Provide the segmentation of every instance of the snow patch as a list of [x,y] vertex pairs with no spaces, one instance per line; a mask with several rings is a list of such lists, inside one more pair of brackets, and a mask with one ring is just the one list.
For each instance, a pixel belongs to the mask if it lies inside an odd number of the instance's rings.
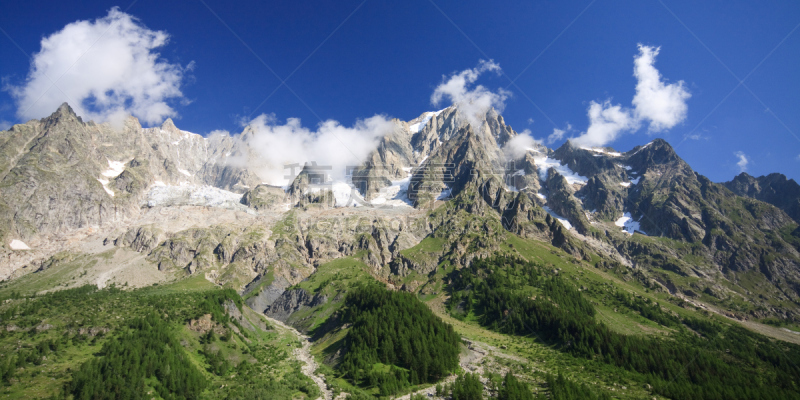
[[309,192],[318,193],[324,191],[332,191],[334,198],[334,207],[359,207],[367,204],[371,205],[390,206],[400,206],[409,207],[414,204],[407,198],[407,191],[411,176],[409,173],[409,177],[398,181],[392,181],[392,185],[382,188],[376,196],[368,203],[353,185],[349,179],[346,181],[329,181],[324,185],[320,185],[308,189]]
[[631,183],[632,182],[620,182],[619,184],[624,187],[630,187]]
[[547,157],[534,156],[534,162],[538,169],[541,180],[546,181],[548,168],[554,168],[560,175],[564,176],[569,184],[586,184],[588,180],[586,177],[579,175],[573,171],[567,166],[562,164],[559,160]]
[[336,207],[344,207],[354,202],[361,197],[357,190],[352,186],[346,182],[337,182],[329,184],[333,193]]
[[116,196],[115,195],[115,193],[109,188],[107,186],[109,182],[109,180],[103,179],[98,178],[97,180],[100,182],[103,188],[106,192],[106,193],[112,197]]
[[441,191],[441,193],[437,196],[436,200],[447,200],[451,198],[452,193],[452,189],[450,188],[446,188]]
[[622,153],[617,152],[613,151],[609,151],[603,148],[593,147],[581,147],[581,149],[582,149],[594,152],[600,154],[596,154],[596,156],[608,155],[609,156],[614,157],[618,157],[622,156]]
[[146,203],[148,207],[188,205],[243,209],[248,209],[241,204],[242,194],[238,194],[214,187],[208,186],[182,185],[178,186],[170,185],[164,185],[160,182],[156,182],[162,185],[156,184],[151,187],[148,193]]
[[428,112],[430,113],[425,113],[425,117],[419,122],[416,123],[409,126],[409,128],[410,132],[415,134],[416,133],[420,132],[427,124],[433,116],[433,113]]
[[419,122],[410,125],[409,128],[410,132],[415,134],[421,131],[433,117],[437,116],[442,113],[445,109],[433,112],[425,112],[419,121]]
[[112,161],[107,159],[109,166],[107,170],[101,173],[103,176],[111,178],[112,177],[116,177],[121,174],[124,170],[124,162]]
[[654,142],[650,142],[644,145],[638,150],[634,153],[632,154],[634,155],[638,153],[651,145]]
[[642,177],[638,177],[634,179],[630,179],[631,184],[635,184],[634,185],[638,184],[641,178]]
[[408,187],[410,183],[411,176],[410,172],[408,177],[397,181],[392,181],[390,186],[380,189],[378,196],[369,202],[373,205],[398,206],[409,207],[413,206],[413,202],[407,197]]
[[541,207],[552,216],[555,218],[568,230],[572,229],[572,225],[570,224],[568,220],[555,213],[553,210],[546,206]]
[[30,247],[25,243],[20,240],[15,239],[11,241],[9,245],[12,250],[30,250]]
[[191,174],[186,170],[178,168],[178,171],[186,176],[190,177],[193,175]]
[[621,217],[615,221],[615,226],[622,227],[624,231],[630,235],[637,231],[644,234],[641,230],[639,222],[633,220],[631,215],[628,211]]
[[[102,176],[108,178],[113,178],[119,176],[123,172],[125,167],[125,163],[120,161],[112,161],[107,159],[109,166],[109,168],[101,173]],[[109,182],[109,179],[98,178],[97,180],[102,184],[103,188],[109,196],[114,197],[115,193],[109,188],[107,186]]]

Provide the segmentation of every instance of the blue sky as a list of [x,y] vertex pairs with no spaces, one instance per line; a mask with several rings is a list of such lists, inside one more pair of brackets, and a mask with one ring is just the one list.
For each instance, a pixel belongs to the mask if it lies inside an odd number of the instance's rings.
[[[0,93],[0,123],[22,123],[21,106],[11,87],[24,87],[31,67],[31,56],[41,51],[42,40],[76,21],[104,18],[114,6],[137,19],[142,29],[167,33],[167,43],[152,49],[170,69],[181,96],[166,94],[163,101],[176,114],[175,123],[182,129],[203,134],[219,129],[239,133],[242,120],[273,113],[279,122],[295,116],[312,130],[323,120],[334,119],[346,126],[377,114],[408,120],[436,107],[431,104],[431,95],[449,74],[476,67],[481,59],[491,59],[502,68],[502,74],[483,73],[476,83],[492,90],[505,89],[511,92],[502,115],[517,131],[530,130],[532,136],[542,140],[557,129],[573,128],[563,137],[578,136],[590,126],[586,113],[592,101],[630,107],[638,83],[632,72],[638,44],[661,48],[654,65],[667,84],[685,83],[687,112],[679,124],[652,135],[646,127],[621,134],[609,145],[624,151],[659,136],[668,140],[694,169],[715,181],[729,180],[742,169],[740,154],[748,160],[744,168],[755,176],[777,171],[800,181],[800,3],[793,1],[609,1],[495,2],[410,0],[403,2],[370,0],[313,2],[226,2],[210,0],[184,2],[140,0],[133,2],[5,2],[0,7],[0,72],[5,90]],[[69,73],[56,84],[69,85]]]

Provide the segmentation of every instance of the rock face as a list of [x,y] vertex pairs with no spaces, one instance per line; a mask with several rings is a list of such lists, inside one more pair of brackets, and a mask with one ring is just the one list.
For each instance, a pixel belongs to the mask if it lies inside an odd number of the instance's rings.
[[275,301],[263,311],[265,314],[282,322],[286,322],[290,316],[298,311],[322,305],[328,301],[327,297],[323,295],[312,295],[303,289],[296,289],[286,291]]
[[[272,281],[266,288],[257,292],[257,294],[251,297],[247,298],[246,303],[252,309],[259,311],[264,311],[276,301],[285,291],[291,284],[283,277],[279,276]],[[249,294],[248,290],[245,290],[244,295]]]
[[241,203],[258,211],[265,210],[277,210],[283,207],[288,201],[286,192],[282,188],[265,184],[260,184],[245,193],[241,201]]
[[91,226],[101,226],[135,216],[148,187],[156,183],[209,185],[240,193],[250,186],[255,187],[258,180],[252,172],[226,164],[227,157],[237,151],[234,141],[227,137],[206,138],[177,129],[170,119],[159,128],[142,129],[137,119],[129,117],[120,131],[107,125],[83,122],[66,103],[49,117],[18,125],[0,133],[0,236],[5,243],[8,237],[24,239],[40,234],[59,233]]
[[737,195],[756,199],[773,205],[783,210],[796,221],[800,224],[800,185],[792,179],[787,179],[785,175],[776,173],[756,178],[744,172],[724,184],[727,188]]

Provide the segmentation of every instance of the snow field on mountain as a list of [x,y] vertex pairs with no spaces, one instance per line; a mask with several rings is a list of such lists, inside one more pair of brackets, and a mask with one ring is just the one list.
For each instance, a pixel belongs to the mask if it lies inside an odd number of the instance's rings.
[[547,177],[547,171],[551,168],[555,169],[560,175],[564,176],[569,184],[587,184],[588,178],[580,175],[571,170],[568,166],[564,165],[558,160],[546,156],[542,156],[540,152],[534,150],[534,152],[539,154],[534,156],[534,160],[535,164],[538,169],[541,180],[545,181]]
[[13,250],[30,250],[30,247],[25,243],[20,240],[15,239],[10,242],[9,247]]
[[562,217],[554,212],[553,210],[546,206],[541,207],[552,216],[555,218],[568,230],[572,229],[572,226],[567,219]]
[[217,207],[232,208],[245,208],[241,203],[242,195],[214,187],[208,186],[200,186],[184,184],[179,186],[173,185],[166,185],[158,180],[149,190],[146,201],[148,207],[153,207],[177,205],[187,205]]
[[615,226],[622,227],[625,232],[632,236],[635,231],[642,233],[639,222],[633,220],[631,214],[627,211],[624,215],[615,221]]
[[[109,166],[109,168],[101,173],[102,176],[108,178],[113,178],[119,176],[124,170],[124,162],[118,161],[112,161],[107,159]],[[102,184],[103,188],[109,196],[114,197],[115,193],[111,189],[107,187],[108,183],[110,182],[109,179],[97,178],[98,181]]]

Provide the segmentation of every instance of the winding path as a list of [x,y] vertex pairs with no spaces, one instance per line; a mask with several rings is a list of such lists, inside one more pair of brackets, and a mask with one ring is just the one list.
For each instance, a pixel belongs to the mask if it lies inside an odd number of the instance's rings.
[[[308,336],[302,334],[298,331],[280,321],[262,314],[262,316],[279,329],[284,331],[288,331],[297,337],[301,342],[303,346],[293,349],[293,357],[305,364],[301,368],[302,373],[314,381],[319,388],[322,395],[316,400],[334,400],[332,391],[328,388],[323,376],[316,373],[318,365],[314,358],[310,353],[311,343]],[[343,399],[347,393],[341,393],[336,399]]]

